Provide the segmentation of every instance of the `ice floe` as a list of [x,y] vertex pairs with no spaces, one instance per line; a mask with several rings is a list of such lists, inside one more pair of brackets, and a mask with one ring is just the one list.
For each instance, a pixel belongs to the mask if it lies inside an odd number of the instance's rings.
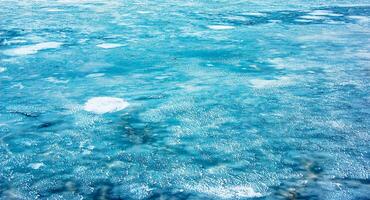
[[114,43],[104,43],[100,44],[96,45],[96,46],[104,49],[108,49],[121,47],[123,46],[122,44]]
[[234,26],[224,25],[209,25],[208,28],[214,30],[228,30],[236,28]]
[[5,50],[4,53],[5,55],[14,56],[20,56],[25,55],[36,54],[38,51],[48,49],[53,49],[58,48],[63,44],[59,42],[42,42],[44,43],[40,43],[32,45],[23,46],[12,49]]
[[97,114],[101,114],[114,112],[122,110],[128,107],[129,103],[126,101],[120,98],[110,97],[93,97],[86,102],[83,108],[85,111],[92,112]]
[[5,72],[7,69],[4,67],[0,67],[0,73]]
[[274,80],[258,79],[254,79],[250,81],[252,87],[259,89],[270,88],[274,87],[278,87],[290,85],[293,81],[291,77],[281,77],[279,78]]

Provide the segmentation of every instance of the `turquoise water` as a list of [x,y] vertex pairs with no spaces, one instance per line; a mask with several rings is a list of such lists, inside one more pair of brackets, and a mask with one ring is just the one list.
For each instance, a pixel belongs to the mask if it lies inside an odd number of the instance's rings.
[[177,1],[127,1],[123,0],[43,1],[17,1],[1,0],[0,17],[0,199],[254,199],[368,199],[370,195],[370,133],[370,2],[361,0],[297,1],[268,0],[264,1]]

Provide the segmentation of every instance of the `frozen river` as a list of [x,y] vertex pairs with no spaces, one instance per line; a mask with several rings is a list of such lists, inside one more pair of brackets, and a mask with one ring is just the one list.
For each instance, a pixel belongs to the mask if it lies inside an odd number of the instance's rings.
[[362,0],[294,1],[270,0],[259,1],[201,0],[194,1],[172,0],[134,1],[121,0],[72,0],[52,1],[0,0],[0,199],[220,199],[335,199],[348,200],[369,199],[370,192],[370,2]]

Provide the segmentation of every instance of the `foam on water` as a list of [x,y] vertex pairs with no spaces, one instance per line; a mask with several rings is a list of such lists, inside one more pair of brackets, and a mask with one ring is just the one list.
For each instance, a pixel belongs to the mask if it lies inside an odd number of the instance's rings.
[[116,112],[124,109],[129,106],[129,103],[126,101],[122,99],[113,97],[93,97],[87,101],[83,107],[84,110],[90,112],[92,112],[98,114],[102,114]]
[[59,48],[62,44],[63,43],[57,42],[42,42],[44,43],[40,43],[32,45],[23,46],[12,49],[5,50],[3,53],[6,55],[13,56],[19,56],[35,54],[39,51],[42,50]]
[[99,44],[96,46],[104,49],[109,49],[121,47],[123,46],[122,44],[112,43],[101,43],[103,44]]

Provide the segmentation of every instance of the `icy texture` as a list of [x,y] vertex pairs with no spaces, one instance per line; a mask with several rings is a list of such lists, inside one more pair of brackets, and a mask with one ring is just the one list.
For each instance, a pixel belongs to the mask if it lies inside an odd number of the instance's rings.
[[0,119],[0,199],[235,199],[367,199],[370,195],[369,183],[370,77],[370,5],[368,0],[294,0],[290,1],[274,0],[198,0],[194,1],[174,0],[129,1],[123,0],[60,0],[56,1],[2,0],[0,8]]

